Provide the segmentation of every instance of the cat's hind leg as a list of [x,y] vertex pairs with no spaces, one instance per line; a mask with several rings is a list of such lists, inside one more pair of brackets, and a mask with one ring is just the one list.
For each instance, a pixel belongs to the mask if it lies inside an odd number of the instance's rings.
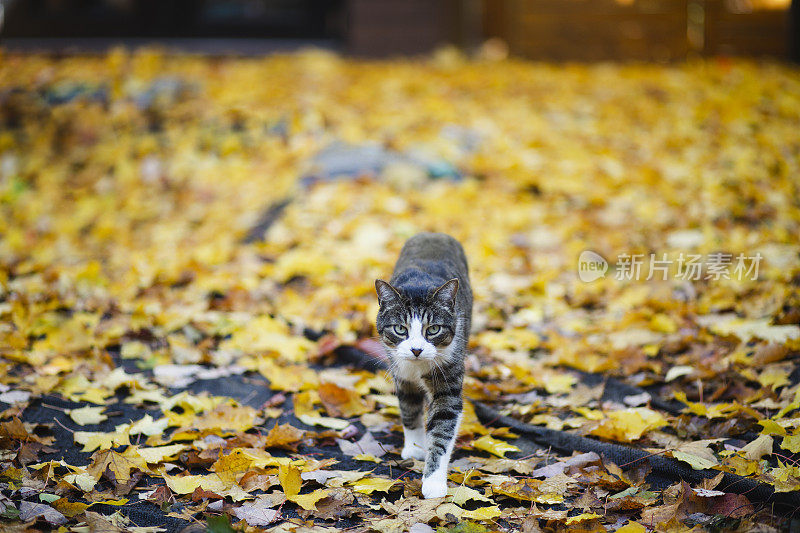
[[409,381],[397,381],[396,386],[404,433],[404,446],[400,456],[404,459],[413,458],[419,460],[425,460],[427,450],[425,438],[425,427],[423,423],[423,415],[425,396],[424,391]]

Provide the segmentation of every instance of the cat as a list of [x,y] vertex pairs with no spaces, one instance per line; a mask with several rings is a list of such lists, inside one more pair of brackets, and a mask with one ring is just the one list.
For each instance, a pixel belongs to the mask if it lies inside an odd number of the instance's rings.
[[[472,297],[466,256],[460,242],[443,233],[420,233],[409,239],[403,246],[390,281],[376,280],[375,284],[379,305],[376,323],[377,331],[390,359],[390,368],[399,402],[404,435],[403,459],[413,458],[425,461],[421,494],[426,498],[444,497],[447,492],[447,473],[451,456],[462,418],[464,361],[471,325]],[[423,424],[423,405],[427,403],[427,421]]]

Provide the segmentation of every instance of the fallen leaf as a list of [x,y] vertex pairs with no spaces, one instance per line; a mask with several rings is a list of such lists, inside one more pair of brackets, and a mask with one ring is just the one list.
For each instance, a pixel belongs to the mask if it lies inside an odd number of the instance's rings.
[[594,463],[599,462],[600,458],[598,454],[594,452],[589,452],[574,456],[565,460],[561,460],[546,466],[538,468],[530,472],[530,476],[535,478],[540,477],[548,478],[558,474],[563,473],[569,468],[573,467],[578,468]]
[[299,429],[294,427],[289,424],[283,424],[279,425],[276,423],[267,435],[266,441],[264,444],[265,447],[276,447],[296,451],[296,443],[300,441],[305,436],[305,431]]
[[260,527],[268,525],[278,519],[281,514],[279,510],[267,508],[255,503],[253,504],[245,504],[232,510],[233,514],[238,518],[245,521],[248,525]]
[[352,442],[342,439],[337,439],[337,443],[344,454],[349,456],[368,455],[376,457],[382,457],[386,452],[382,445],[375,439],[368,430],[358,441]]
[[671,452],[674,458],[687,463],[695,470],[699,470],[711,468],[718,465],[719,461],[713,452],[709,447],[709,444],[719,441],[721,439],[708,439],[683,444]]
[[293,496],[299,494],[302,482],[300,472],[300,470],[290,465],[280,465],[278,475],[280,483],[283,488],[285,494],[288,498]]
[[473,447],[477,449],[489,452],[499,457],[503,458],[507,452],[516,452],[520,451],[518,447],[515,446],[494,438],[488,435],[484,435],[473,442]]
[[20,520],[27,522],[35,519],[41,517],[51,525],[60,525],[67,522],[66,517],[61,513],[49,505],[25,501],[20,502],[19,514]]
[[354,491],[365,494],[371,494],[376,491],[381,492],[388,492],[399,482],[396,480],[372,476],[370,476],[348,483],[352,487]]
[[599,426],[590,432],[593,435],[620,442],[629,442],[640,439],[647,432],[664,426],[668,424],[667,420],[659,413],[649,408],[641,407],[624,409],[607,413]]
[[768,435],[761,435],[753,441],[749,443],[742,448],[742,451],[747,459],[756,461],[760,460],[763,456],[772,454],[773,444],[773,438]]
[[96,407],[86,406],[81,408],[68,410],[68,413],[71,419],[76,423],[80,425],[91,425],[98,424],[108,419],[107,415],[101,414],[106,408],[102,406]]
[[317,489],[312,492],[307,494],[297,494],[290,496],[287,495],[287,499],[296,503],[305,510],[316,510],[316,503],[320,500],[328,496],[329,492],[324,489]]

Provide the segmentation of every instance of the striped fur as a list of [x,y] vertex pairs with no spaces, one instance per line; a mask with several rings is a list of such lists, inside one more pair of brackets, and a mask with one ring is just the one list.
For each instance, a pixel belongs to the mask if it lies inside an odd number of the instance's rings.
[[[462,415],[462,389],[466,348],[471,325],[472,297],[466,258],[461,245],[453,238],[443,234],[423,233],[411,238],[403,247],[390,282],[376,280],[376,286],[380,307],[377,319],[377,330],[391,360],[391,369],[400,406],[405,440],[402,457],[425,460],[422,491],[425,498],[443,497],[447,490],[447,471]],[[423,415],[427,404],[427,419]]]

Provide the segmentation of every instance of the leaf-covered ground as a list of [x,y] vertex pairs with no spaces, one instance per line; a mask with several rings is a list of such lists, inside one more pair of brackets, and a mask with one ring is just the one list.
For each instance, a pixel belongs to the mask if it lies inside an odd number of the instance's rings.
[[[678,66],[550,65],[486,58],[467,61],[447,49],[425,61],[357,62],[320,52],[256,59],[222,59],[117,51],[103,57],[0,56],[0,524],[1,530],[148,531],[194,528],[290,531],[515,531],[778,530],[789,527],[795,510],[723,482],[723,472],[746,477],[782,497],[800,492],[800,201],[800,71],[786,67],[730,61],[692,62]],[[404,239],[421,230],[445,231],[460,239],[468,253],[476,301],[465,397],[497,411],[496,420],[478,419],[469,401],[445,499],[421,500],[419,462],[400,460],[401,432],[391,382],[379,369],[354,366],[341,357],[348,346],[376,355],[374,278],[387,278]],[[648,459],[618,464],[602,454],[556,450],[496,423],[501,414],[528,425],[631,447],[703,473],[702,483],[654,476]],[[578,257],[588,249],[610,261],[606,276],[587,283],[578,277]],[[628,268],[635,254],[643,254],[640,276]],[[690,256],[702,270],[686,274]]]

